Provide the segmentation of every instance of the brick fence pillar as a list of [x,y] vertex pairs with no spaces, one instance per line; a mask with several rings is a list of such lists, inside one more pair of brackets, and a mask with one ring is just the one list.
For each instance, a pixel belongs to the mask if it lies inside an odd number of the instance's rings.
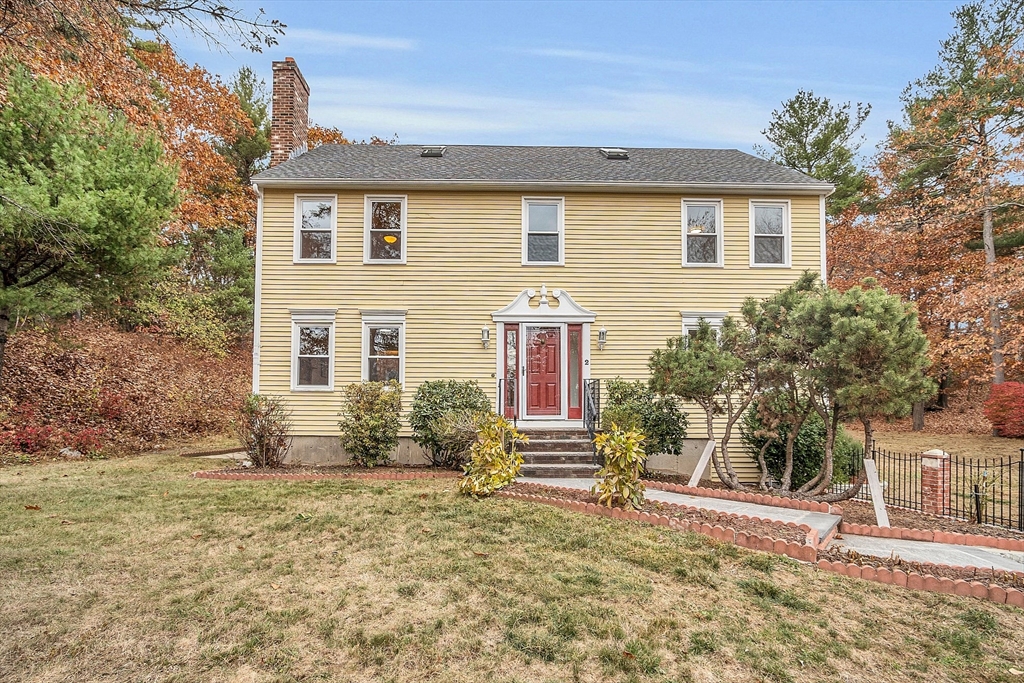
[[929,514],[942,515],[947,514],[950,500],[951,463],[949,454],[939,449],[932,449],[921,454],[921,493],[922,511]]

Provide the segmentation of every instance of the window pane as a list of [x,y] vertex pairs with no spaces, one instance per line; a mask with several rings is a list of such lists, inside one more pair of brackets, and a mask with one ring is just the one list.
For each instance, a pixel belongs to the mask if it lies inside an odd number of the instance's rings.
[[697,234],[698,235],[687,235],[687,263],[709,263],[713,264],[717,263],[717,236]]
[[701,233],[712,234],[717,232],[717,205],[686,205],[687,231],[688,234],[697,234]]
[[402,254],[402,232],[370,230],[370,260],[401,260]]
[[527,252],[527,262],[558,262],[558,251],[559,235],[531,234],[528,235]]
[[570,408],[580,408],[580,371],[581,335],[579,330],[571,329],[569,333],[569,388],[570,392],[569,401]]
[[322,326],[299,327],[299,348],[298,355],[303,356],[328,356],[329,352],[329,343],[330,327]]
[[768,206],[755,206],[755,234],[760,235],[784,235],[784,211],[783,207]]
[[301,200],[302,220],[302,230],[329,230],[333,227],[331,224],[331,202],[314,200]]
[[784,238],[771,236],[756,236],[754,244],[754,262],[758,264],[785,264],[784,251]]
[[528,232],[541,232],[556,233],[558,230],[558,204],[550,204],[528,203]]
[[300,247],[300,257],[303,259],[325,259],[329,260],[331,257],[331,248],[332,232],[311,231],[301,230]]
[[329,358],[305,358],[299,358],[299,368],[298,385],[303,386],[329,386]]
[[401,202],[395,201],[384,201],[378,202],[372,202],[371,217],[371,229],[380,230],[401,231]]
[[399,327],[371,327],[369,330],[369,356],[399,356]]
[[385,382],[391,380],[400,381],[399,373],[400,363],[399,358],[368,358],[368,380],[376,382]]

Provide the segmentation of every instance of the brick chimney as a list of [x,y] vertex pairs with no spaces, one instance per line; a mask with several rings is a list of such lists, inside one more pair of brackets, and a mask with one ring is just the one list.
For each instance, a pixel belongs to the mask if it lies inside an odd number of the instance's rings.
[[275,166],[289,159],[294,154],[300,154],[306,151],[309,125],[308,111],[309,87],[292,57],[286,57],[284,61],[273,61],[272,123],[270,140],[271,150],[270,167]]

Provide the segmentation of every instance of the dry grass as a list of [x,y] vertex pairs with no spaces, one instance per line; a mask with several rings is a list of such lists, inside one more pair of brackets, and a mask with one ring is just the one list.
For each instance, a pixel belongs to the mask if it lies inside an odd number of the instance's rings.
[[[927,431],[917,432],[888,431],[884,429],[875,429],[875,440],[879,447],[895,451],[917,453],[932,449],[939,448],[953,454],[973,458],[1019,457],[1024,446],[1024,439],[1015,439],[995,437],[990,434],[941,434]],[[863,433],[856,431],[851,425],[846,431],[863,441]]]
[[198,462],[159,455],[104,462],[62,463],[0,470],[0,630],[0,679],[7,681],[103,680],[108,681],[659,681],[1017,681],[1010,668],[1024,669],[1024,612],[975,600],[914,592],[853,580],[692,535],[500,499],[477,501],[456,496],[452,482],[225,482],[193,480],[186,475]]

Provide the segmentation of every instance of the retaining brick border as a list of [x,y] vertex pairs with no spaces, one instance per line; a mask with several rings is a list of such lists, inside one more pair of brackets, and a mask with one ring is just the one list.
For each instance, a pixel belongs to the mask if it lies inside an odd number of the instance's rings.
[[[549,505],[571,511],[597,516],[651,524],[684,532],[688,531],[711,537],[719,541],[732,543],[745,548],[784,555],[803,562],[812,563],[817,559],[818,548],[812,544],[802,544],[790,541],[736,531],[735,528],[698,522],[689,522],[657,513],[642,512],[613,507],[611,508],[593,503],[505,491],[498,491],[494,495],[506,498]],[[816,535],[813,529],[810,533]]]
[[317,481],[322,480],[347,479],[400,481],[424,479],[449,479],[461,476],[458,472],[438,472],[434,471],[420,472],[394,472],[324,473],[308,473],[304,474],[292,473],[233,472],[212,470],[192,472],[192,478],[219,480],[240,481],[257,481],[268,480],[291,481]]
[[644,480],[645,485],[649,488],[683,494],[736,501],[813,512],[820,512],[842,516],[842,508],[828,503],[804,500],[768,494],[699,487],[692,487],[685,485],[654,481]]
[[818,569],[849,577],[918,590],[984,599],[1000,604],[1008,604],[1024,609],[1024,592],[1017,589],[992,586],[976,581],[957,580],[915,572],[905,572],[898,569],[878,568],[822,559],[817,562]]
[[887,527],[841,522],[839,526],[839,533],[846,534],[929,542],[994,548],[1009,551],[1024,551],[1024,539],[1016,539],[995,537],[980,535],[897,527]]

